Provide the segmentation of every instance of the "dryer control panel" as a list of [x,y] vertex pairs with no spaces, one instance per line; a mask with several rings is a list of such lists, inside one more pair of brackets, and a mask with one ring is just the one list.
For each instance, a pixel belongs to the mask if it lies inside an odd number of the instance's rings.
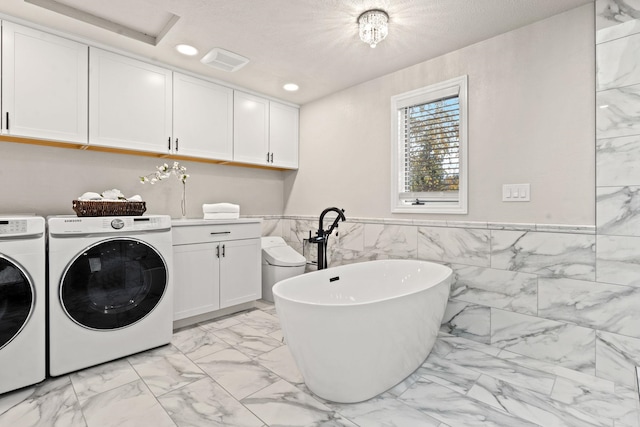
[[19,234],[27,232],[27,220],[0,220],[0,234]]
[[45,227],[44,218],[35,216],[6,216],[4,217],[0,216],[0,239],[5,240],[15,237],[20,238],[27,238],[30,236],[37,236],[44,235]]

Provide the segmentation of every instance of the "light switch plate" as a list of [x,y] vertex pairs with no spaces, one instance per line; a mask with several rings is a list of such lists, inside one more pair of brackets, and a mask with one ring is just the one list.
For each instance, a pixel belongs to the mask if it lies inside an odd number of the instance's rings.
[[504,184],[502,187],[502,201],[509,202],[526,202],[530,201],[530,184]]

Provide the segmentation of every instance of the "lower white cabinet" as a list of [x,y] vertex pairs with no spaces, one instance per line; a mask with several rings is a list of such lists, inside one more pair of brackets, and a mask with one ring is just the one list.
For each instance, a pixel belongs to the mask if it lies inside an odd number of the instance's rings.
[[201,244],[194,244],[174,246],[173,250],[174,274],[174,321],[214,311],[220,309],[220,299],[219,295],[220,283],[220,266],[215,254],[219,244],[205,243]]
[[[174,321],[213,312],[217,310],[256,300],[261,298],[261,222],[221,224],[207,224],[202,221],[194,220],[192,225],[173,226]],[[178,222],[189,224],[189,220]]]

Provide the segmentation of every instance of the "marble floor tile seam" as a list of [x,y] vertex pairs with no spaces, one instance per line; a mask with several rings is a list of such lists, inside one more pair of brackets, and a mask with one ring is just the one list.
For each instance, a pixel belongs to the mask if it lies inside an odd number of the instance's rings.
[[[551,427],[534,423],[515,416],[472,397],[467,396],[436,383],[424,379],[420,379],[397,399],[411,407],[419,410],[428,416],[454,427],[501,427],[524,426]],[[445,406],[437,405],[433,402],[440,400],[445,402]]]
[[[512,387],[522,389],[524,394],[531,396],[537,396],[537,401],[546,401],[548,407],[558,408],[569,407],[566,403],[561,400],[555,398],[554,391],[560,376],[555,375],[553,386],[549,392],[541,392],[538,390],[524,387],[506,380],[502,376],[498,375],[492,374],[491,370],[476,369],[475,371],[482,375],[472,383],[474,384],[464,393],[458,387],[452,386],[444,382],[435,381],[438,384],[471,399],[482,402],[482,401],[474,398],[473,395],[477,388],[482,386],[480,383],[484,376],[489,377],[498,382],[508,384]],[[593,415],[579,409],[574,409],[576,413],[588,419]],[[508,413],[517,417],[517,414],[512,413],[499,405],[496,405],[495,408],[504,412]],[[434,383],[434,378],[428,375],[421,375],[420,378]],[[614,418],[607,418],[608,422],[602,425],[610,426],[614,425]],[[611,400],[606,398],[606,393],[603,393],[603,400]],[[402,398],[404,392],[397,397]],[[470,369],[467,365],[462,368]],[[591,392],[587,390],[586,393],[590,394]],[[610,398],[614,398],[613,393]]]
[[549,398],[531,390],[517,389],[508,385],[501,381],[484,375],[478,381],[475,386],[469,393],[469,397],[486,404],[515,417],[541,425],[564,425],[572,427],[613,427],[614,421],[610,418],[602,417],[598,420],[589,414],[572,406]]
[[[475,369],[481,376],[474,381],[472,386],[468,389],[466,393],[460,393],[473,399],[473,394],[478,387],[482,387],[481,383],[483,379],[483,376],[488,377],[497,382],[508,384],[512,387],[521,389],[524,393],[533,396],[537,396],[538,401],[546,400],[550,406],[557,407],[568,407],[565,402],[556,397],[555,389],[560,378],[564,378],[567,381],[576,382],[569,378],[566,378],[556,375],[554,379],[553,384],[549,392],[542,392],[533,388],[525,387],[505,379],[504,376],[492,374],[491,370]],[[437,383],[453,391],[460,392],[460,390],[447,384],[442,382]],[[574,410],[588,418],[592,415],[578,408]],[[427,375],[419,376],[424,380],[434,382],[433,378]],[[585,385],[585,394],[593,393]],[[612,397],[608,399],[614,398],[615,393],[608,393]],[[607,393],[603,392],[603,401],[606,397]],[[500,406],[496,406],[496,409],[503,410]],[[620,408],[625,408],[630,405],[625,405]],[[467,365],[463,368],[471,369]],[[611,426],[613,426],[613,419],[611,419]],[[508,410],[504,412],[510,413]]]
[[[82,419],[87,427],[89,427],[89,425],[87,419],[83,410],[82,409],[82,402],[79,397],[75,386],[74,385],[73,381],[71,379],[71,375],[65,375],[61,377],[63,378],[67,377],[69,381],[71,389],[72,390],[75,397],[75,400],[79,407],[79,410],[81,414],[82,418]],[[49,380],[49,378],[46,379],[37,385],[43,384]],[[0,414],[0,418],[2,416],[1,412]],[[0,394],[0,398],[2,397]]]
[[558,375],[543,372],[538,370],[519,365],[506,359],[484,353],[479,352],[473,349],[463,350],[455,349],[444,358],[453,364],[458,366],[462,369],[467,369],[482,375],[487,375],[498,380],[504,381],[516,386],[530,389],[545,394],[550,395]]
[[[523,418],[513,413],[500,405],[493,405],[474,396],[475,389],[480,386],[479,381],[484,376],[490,376],[494,381],[506,382],[491,376],[487,373],[478,372],[479,378],[473,381],[469,389],[462,393],[459,388],[450,386],[443,382],[438,382],[428,375],[420,375],[419,380],[435,383],[452,391],[459,394],[459,395],[476,403],[482,405],[490,405],[495,409],[508,415],[510,415],[517,419],[521,419],[525,421],[534,422],[534,421]],[[527,390],[528,393],[539,394],[541,398],[551,399],[549,394],[540,394],[533,390]],[[405,393],[409,391],[410,388],[396,397],[401,400]],[[432,413],[426,412],[430,416],[434,416]],[[543,426],[543,424],[535,424],[538,425]]]
[[[554,385],[558,378],[564,378],[583,383],[587,388],[592,386],[586,383],[600,383],[601,387],[605,386],[611,388],[612,394],[615,387],[623,387],[629,389],[624,386],[596,376],[566,368],[526,356],[501,349],[494,357],[512,363],[528,370],[538,371],[546,374],[555,376]],[[462,342],[469,341],[468,350],[481,351],[478,346],[493,348],[493,347],[461,337],[456,337],[458,341]],[[456,348],[452,348],[442,357],[447,358],[455,352],[461,350]],[[449,334],[440,334],[452,338]],[[491,374],[487,372],[481,372],[489,375]]]
[[[164,393],[156,395],[155,396],[152,392],[150,397],[154,397],[153,398],[167,414],[173,420],[169,412],[162,403],[161,398],[171,393],[177,392],[181,389],[190,385],[189,383],[168,391]],[[106,390],[100,393],[95,394],[90,398],[97,399],[102,395],[112,393],[120,387],[124,387],[137,382],[142,382],[149,389],[149,385],[143,377],[138,374],[140,378],[136,380],[118,386],[112,389]],[[101,426],[90,423],[87,420],[82,405],[80,405],[80,411],[87,427],[101,427]],[[236,399],[219,383],[215,379],[208,375],[206,377],[217,383],[230,397],[237,401],[240,405],[244,406],[241,402]],[[75,396],[78,403],[80,403],[77,394],[73,388]],[[256,417],[258,415],[254,414]],[[261,420],[263,423],[265,421]]]
[[[230,391],[212,377],[205,372],[206,377],[213,381],[229,395],[229,398],[233,399],[240,405],[241,405],[267,426],[270,425],[258,415],[245,406],[242,402],[234,397],[233,396]],[[167,414],[167,415],[173,419],[168,411],[163,404],[161,398],[169,394],[174,393],[183,388],[187,387],[192,383],[188,383],[181,386],[161,394],[155,395],[152,392],[150,397],[153,397],[160,406]],[[116,389],[141,381],[149,389],[149,385],[141,375],[136,371],[139,377],[138,379],[131,381],[108,390],[105,390],[92,396],[92,398],[99,398],[100,395],[104,395],[108,393],[113,393]],[[82,405],[80,407],[80,411],[87,427],[102,427],[88,422],[87,422]],[[266,386],[256,391],[252,395],[260,392],[264,389],[269,387],[271,385],[264,385]],[[77,402],[80,404],[75,388],[72,388]],[[60,378],[69,377],[69,375],[66,375]],[[293,384],[291,385],[295,387],[297,385]],[[135,367],[131,367],[135,370]],[[316,396],[310,396],[314,398]]]
[[[93,394],[90,396],[83,399],[78,395],[78,392],[74,383],[71,379],[71,375],[66,375],[59,377],[54,378],[61,378],[68,377],[70,380],[72,389],[77,400],[80,404],[94,396],[100,395],[104,393],[107,393],[121,386],[133,383],[137,381],[145,381],[136,371],[138,378],[122,383],[120,383],[116,386],[102,390],[101,392]],[[145,382],[146,387],[150,386]],[[48,377],[45,381],[49,380]],[[131,368],[135,371],[135,368]],[[105,363],[108,364],[109,362]]]

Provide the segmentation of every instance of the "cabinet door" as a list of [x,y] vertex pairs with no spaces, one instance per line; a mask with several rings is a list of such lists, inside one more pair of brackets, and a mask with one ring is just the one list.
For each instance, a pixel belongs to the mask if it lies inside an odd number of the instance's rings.
[[267,165],[269,129],[269,100],[244,93],[235,91],[234,96],[234,161],[255,164]]
[[221,247],[220,270],[220,308],[223,308],[255,300],[260,299],[262,291],[261,284],[261,243],[260,239],[246,239],[248,240],[228,241],[219,243]]
[[136,150],[165,153],[170,151],[172,131],[172,72],[166,69],[95,48],[91,48],[89,61],[90,65],[89,74],[89,144]]
[[7,22],[2,22],[2,130],[4,134],[80,143],[87,143],[88,99],[88,46],[56,36]]
[[216,255],[218,250],[218,243],[182,245],[173,247],[174,321],[217,310],[220,308],[219,299],[219,261]]
[[233,160],[233,90],[210,82],[177,73],[173,75],[173,119],[174,153],[191,156],[224,160]]
[[275,166],[294,169],[298,168],[299,117],[299,110],[300,109],[270,101],[270,114],[269,141],[270,151],[273,155],[271,165]]

